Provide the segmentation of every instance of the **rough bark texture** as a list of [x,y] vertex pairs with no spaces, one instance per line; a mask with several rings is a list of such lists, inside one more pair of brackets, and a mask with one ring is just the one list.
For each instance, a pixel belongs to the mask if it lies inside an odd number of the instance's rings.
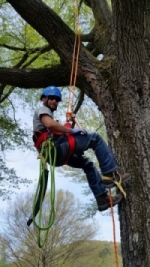
[[146,1],[137,2],[128,0],[126,1],[114,1],[114,17],[116,32],[116,46],[117,64],[115,72],[116,76],[115,80],[116,110],[114,116],[118,117],[117,121],[118,125],[113,130],[121,133],[114,143],[114,149],[117,155],[119,162],[132,173],[132,181],[127,188],[127,200],[122,203],[120,209],[121,238],[122,244],[123,266],[150,266],[150,256],[149,252],[150,244],[150,209],[148,204],[150,199],[149,195],[150,183],[150,139],[150,106],[149,75],[148,56],[144,36],[146,31],[144,21]]
[[[149,239],[149,221],[150,211],[148,203],[149,201],[149,193],[150,177],[149,173],[150,159],[150,155],[149,115],[150,111],[149,100],[149,73],[147,51],[145,48],[144,39],[144,0],[136,4],[131,1],[126,1],[126,3],[120,1],[114,4],[114,18],[116,29],[116,39],[115,37],[116,46],[117,64],[115,72],[116,76],[115,81],[116,110],[112,116],[117,117],[117,124],[115,125],[113,119],[110,134],[110,138],[114,144],[114,149],[117,155],[117,158],[122,165],[132,173],[132,181],[128,187],[127,185],[127,200],[121,204],[120,211],[121,237],[122,241],[122,253],[124,266],[150,266],[150,260],[148,251],[150,246]],[[113,141],[113,133],[117,132],[118,130],[119,136]]]
[[[95,0],[89,0],[85,2],[92,8],[95,19],[95,25],[90,34],[90,41],[86,48],[81,44],[78,69],[77,86],[89,96],[98,106],[104,115],[109,141],[119,164],[122,168],[132,174],[132,180],[126,185],[127,199],[123,200],[119,208],[121,232],[123,267],[150,267],[150,208],[149,204],[150,200],[150,93],[149,79],[150,77],[149,66],[149,49],[150,17],[149,0],[143,0],[138,1],[132,0],[112,0],[112,15],[105,1]],[[68,85],[69,81],[72,59],[72,54],[74,42],[74,34],[53,11],[40,0],[10,0],[8,1],[24,19],[29,23],[46,39],[61,58],[62,63],[49,69],[37,70],[0,69],[0,82],[4,84],[9,84],[28,88],[45,86],[51,83],[59,86]],[[93,56],[103,52],[105,58],[100,62]]]

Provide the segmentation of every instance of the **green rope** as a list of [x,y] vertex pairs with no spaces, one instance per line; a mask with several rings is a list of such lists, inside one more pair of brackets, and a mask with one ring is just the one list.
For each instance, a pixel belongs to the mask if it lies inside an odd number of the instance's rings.
[[[55,219],[55,206],[54,208],[55,200],[55,175],[54,175],[56,160],[56,148],[53,143],[51,139],[48,139],[48,140],[42,143],[42,145],[41,152],[39,156],[40,160],[40,171],[38,183],[33,203],[33,209],[32,214],[33,222],[35,226],[38,230],[38,245],[41,249],[43,247],[46,241],[48,236],[48,232],[51,226],[52,226]],[[51,184],[50,197],[50,202],[51,208],[48,220],[48,222],[47,226],[43,227],[42,226],[42,205],[44,196],[45,178],[44,173],[44,169],[47,169],[47,164],[46,166],[47,161],[49,163],[50,167]],[[38,219],[38,223],[36,222],[34,214],[35,214],[35,205],[38,197],[39,189],[40,191],[41,180],[43,183],[42,192],[40,200],[40,206]],[[41,240],[41,237],[42,231],[45,231],[43,243]]]

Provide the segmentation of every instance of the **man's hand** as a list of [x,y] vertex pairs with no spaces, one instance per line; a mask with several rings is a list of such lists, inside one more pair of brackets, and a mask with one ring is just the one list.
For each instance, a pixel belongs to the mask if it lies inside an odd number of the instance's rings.
[[78,128],[72,129],[71,127],[70,132],[70,133],[74,135],[77,134],[83,134],[87,135],[88,134],[86,130]]

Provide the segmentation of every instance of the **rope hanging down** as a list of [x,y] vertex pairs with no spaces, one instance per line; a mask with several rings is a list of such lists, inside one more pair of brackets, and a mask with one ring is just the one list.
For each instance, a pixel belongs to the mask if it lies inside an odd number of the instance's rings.
[[114,247],[114,252],[116,267],[119,267],[118,253],[116,239],[116,234],[115,225],[114,212],[112,200],[111,189],[109,189],[110,200],[111,214],[112,219],[113,231],[113,237],[114,243],[113,241]]
[[[55,205],[54,207],[55,201],[55,175],[54,175],[56,159],[56,149],[51,140],[52,139],[48,139],[48,140],[42,143],[41,153],[39,154],[38,158],[40,158],[40,171],[38,183],[35,195],[34,197],[33,206],[32,216],[30,218],[27,223],[28,226],[33,222],[38,231],[38,245],[40,248],[43,247],[46,241],[48,236],[48,232],[54,221],[55,217]],[[49,162],[50,166],[51,186],[51,188],[49,198],[50,205],[51,207],[49,216],[47,226],[42,226],[42,214],[43,202],[47,187],[48,180],[48,176],[47,163],[45,162]],[[43,230],[44,232],[44,237],[42,242],[41,240],[41,235]],[[36,222],[35,218],[38,212],[39,212],[38,218],[38,222]]]
[[75,0],[75,37],[74,45],[73,50],[72,65],[70,79],[70,83],[69,88],[70,86],[69,95],[68,106],[66,114],[67,121],[71,121],[70,120],[76,123],[79,128],[80,128],[80,126],[76,119],[75,120],[74,109],[73,111],[74,105],[74,98],[75,92],[74,94],[75,89],[77,76],[78,66],[79,57],[80,47],[80,36],[79,21],[78,8],[78,4],[77,0]]

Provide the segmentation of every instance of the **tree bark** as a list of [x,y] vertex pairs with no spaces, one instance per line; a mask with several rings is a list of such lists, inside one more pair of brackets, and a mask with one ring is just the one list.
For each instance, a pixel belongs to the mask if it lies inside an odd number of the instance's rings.
[[[116,47],[117,63],[114,75],[115,75],[114,92],[116,105],[113,116],[117,118],[117,124],[110,126],[109,136],[116,155],[119,162],[127,170],[132,173],[132,180],[126,187],[127,195],[127,199],[121,203],[119,211],[120,211],[121,238],[123,262],[123,267],[135,267],[139,266],[143,267],[150,266],[150,256],[149,252],[150,246],[150,208],[149,204],[150,196],[149,194],[150,190],[150,123],[149,117],[150,115],[150,105],[149,96],[150,92],[149,83],[150,73],[149,73],[147,49],[145,48],[144,38],[145,31],[144,26],[144,13],[146,1],[142,1],[138,2],[129,0],[125,1],[113,1],[113,10],[116,32],[115,39]],[[118,133],[118,137],[114,138],[114,133]]]

